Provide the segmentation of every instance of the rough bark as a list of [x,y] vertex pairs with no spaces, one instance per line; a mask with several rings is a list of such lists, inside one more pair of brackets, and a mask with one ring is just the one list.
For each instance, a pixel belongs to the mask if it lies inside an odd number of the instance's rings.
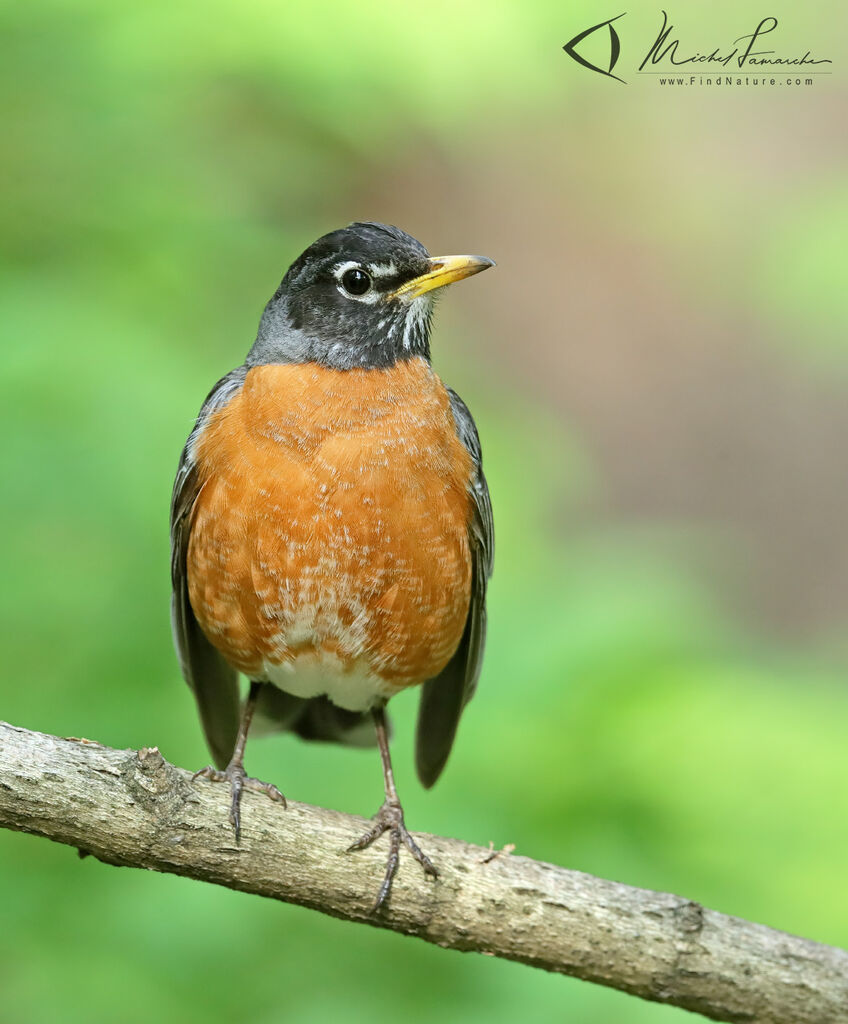
[[375,916],[370,910],[385,867],[385,839],[356,855],[342,852],[366,827],[363,819],[291,802],[288,810],[260,795],[245,792],[241,842],[237,846],[227,819],[228,788],[199,780],[165,761],[157,749],[115,750],[84,740],[59,738],[0,724],[0,825],[81,848],[107,863],[170,872],[309,907],[337,917],[395,930],[448,948],[486,953],[620,989],[636,996],[689,1009],[716,1020],[762,1024],[835,1024],[848,1021],[848,953],[717,912],[678,896],[639,889],[514,855],[489,856],[485,849],[456,840],[424,835],[420,842],[440,869],[439,879],[427,878],[410,856],[404,856],[387,906]]

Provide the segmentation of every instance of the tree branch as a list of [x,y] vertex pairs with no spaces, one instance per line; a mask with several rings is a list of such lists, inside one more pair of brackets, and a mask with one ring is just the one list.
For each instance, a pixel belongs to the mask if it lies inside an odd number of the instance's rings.
[[192,781],[189,774],[165,761],[157,749],[115,750],[88,741],[55,737],[0,724],[0,825],[81,848],[107,863],[170,872],[309,907],[331,915],[413,935],[446,948],[482,952],[602,984],[648,999],[689,1009],[716,1020],[757,1024],[836,1024],[848,1022],[848,953],[707,909],[681,897],[639,889],[516,856],[503,855],[487,860],[487,850],[455,840],[424,835],[422,843],[440,869],[439,880],[427,879],[411,857],[403,857],[387,907],[376,916],[369,912],[384,869],[384,844],[352,855],[341,852],[364,830],[363,819],[292,802],[287,810],[261,796],[246,792],[241,841],[237,846],[227,819],[227,787]]

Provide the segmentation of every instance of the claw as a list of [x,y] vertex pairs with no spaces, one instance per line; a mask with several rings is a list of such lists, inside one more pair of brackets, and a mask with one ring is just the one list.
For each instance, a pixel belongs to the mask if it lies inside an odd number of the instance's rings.
[[390,832],[389,849],[385,874],[375,902],[372,908],[372,913],[378,912],[387,899],[398,867],[401,841],[405,844],[427,874],[438,878],[438,871],[430,860],[417,844],[405,826],[402,807],[399,802],[392,801],[387,799],[374,817],[374,826],[347,848],[347,853],[366,848],[386,832]]
[[231,804],[229,820],[234,830],[236,841],[239,842],[241,827],[240,808],[242,792],[246,789],[251,791],[264,793],[271,799],[282,804],[285,809],[287,805],[284,795],[276,786],[246,775],[243,766],[237,763],[232,762],[223,770],[219,770],[210,765],[199,770],[193,774],[192,781],[202,777],[214,782],[224,782],[229,781],[231,786]]
[[246,775],[243,765],[244,752],[250,725],[261,686],[260,682],[252,681],[242,713],[234,749],[230,762],[224,770],[220,770],[211,765],[206,766],[193,774],[192,781],[202,777],[214,782],[229,781],[231,786],[231,805],[229,820],[234,829],[236,841],[240,840],[240,808],[242,791],[246,789],[257,792],[263,792],[271,799],[282,803],[286,808],[286,799],[277,787]]

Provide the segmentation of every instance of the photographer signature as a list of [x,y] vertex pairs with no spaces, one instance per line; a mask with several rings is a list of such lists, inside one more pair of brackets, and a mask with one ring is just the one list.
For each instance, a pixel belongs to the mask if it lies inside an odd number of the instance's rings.
[[833,62],[828,59],[813,59],[808,49],[802,57],[786,57],[774,56],[775,50],[755,50],[761,39],[777,27],[778,20],[771,16],[762,19],[753,33],[741,36],[733,42],[734,49],[723,56],[717,48],[708,54],[696,53],[690,56],[678,57],[679,39],[667,40],[674,27],[668,23],[668,15],[663,11],[663,23],[659,34],[637,70],[642,71],[649,62],[654,66],[666,58],[674,66],[698,63],[717,63],[726,67],[735,59],[739,67],[771,65],[815,65]]

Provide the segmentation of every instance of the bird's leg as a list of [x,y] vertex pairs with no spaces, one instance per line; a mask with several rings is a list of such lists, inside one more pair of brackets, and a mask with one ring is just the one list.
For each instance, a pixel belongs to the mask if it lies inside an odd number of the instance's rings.
[[249,692],[243,708],[235,745],[230,762],[224,770],[219,770],[210,765],[194,773],[193,780],[201,777],[218,782],[229,781],[231,786],[231,807],[229,819],[234,829],[237,842],[240,837],[240,810],[241,796],[244,789],[264,793],[270,798],[286,806],[285,798],[276,786],[246,775],[243,764],[244,755],[248,733],[262,683],[251,682]]
[[382,906],[389,894],[398,865],[401,841],[405,844],[428,874],[438,877],[438,872],[430,860],[418,846],[405,826],[402,807],[396,790],[389,749],[384,709],[381,705],[372,711],[384,775],[385,801],[373,819],[373,827],[348,848],[348,852],[365,848],[387,831],[390,835],[389,853],[385,875],[373,908],[374,913]]

